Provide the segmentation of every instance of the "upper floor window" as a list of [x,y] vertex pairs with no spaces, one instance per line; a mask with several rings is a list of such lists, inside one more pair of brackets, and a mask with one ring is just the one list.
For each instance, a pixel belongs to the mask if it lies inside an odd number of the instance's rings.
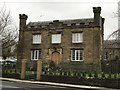
[[83,61],[83,49],[72,49],[71,52],[71,61]]
[[52,34],[52,43],[61,43],[61,34]]
[[36,34],[34,35],[33,36],[33,44],[40,44],[41,42],[41,35],[40,34]]
[[72,33],[72,43],[82,43],[83,41],[83,33]]
[[31,60],[37,60],[41,58],[41,50],[31,50]]

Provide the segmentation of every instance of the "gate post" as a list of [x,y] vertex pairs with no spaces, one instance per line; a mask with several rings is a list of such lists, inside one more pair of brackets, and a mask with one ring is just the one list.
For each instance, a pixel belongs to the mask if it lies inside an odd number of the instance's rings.
[[21,79],[25,79],[26,73],[26,65],[27,59],[22,59],[22,63],[21,72]]
[[40,80],[41,79],[42,67],[42,62],[43,61],[39,60],[37,62],[37,80]]

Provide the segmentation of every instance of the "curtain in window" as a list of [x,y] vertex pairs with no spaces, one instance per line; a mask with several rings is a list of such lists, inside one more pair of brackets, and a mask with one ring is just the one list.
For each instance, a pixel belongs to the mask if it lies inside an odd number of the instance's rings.
[[52,37],[52,43],[61,43],[61,34],[53,34]]
[[41,43],[41,35],[33,35],[33,42],[34,44],[38,44]]
[[79,43],[83,42],[83,33],[73,33],[72,36],[72,42],[75,43]]

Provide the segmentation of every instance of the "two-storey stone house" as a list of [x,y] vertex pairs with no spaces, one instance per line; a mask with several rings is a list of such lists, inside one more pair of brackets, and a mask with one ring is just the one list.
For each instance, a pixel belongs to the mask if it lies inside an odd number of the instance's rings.
[[19,16],[20,20],[19,41],[18,54],[18,60],[20,63],[22,59],[27,59],[27,62],[33,62],[40,59],[43,63],[46,62],[52,61],[55,64],[65,69],[70,69],[82,71],[101,71],[101,64],[102,56],[103,44],[104,26],[103,28],[104,22],[104,17],[103,19],[100,15],[101,11],[101,7],[93,7],[94,17],[95,18],[78,19],[70,20],[59,20],[49,21],[29,22],[27,25],[26,22],[28,16],[24,14],[20,14]]

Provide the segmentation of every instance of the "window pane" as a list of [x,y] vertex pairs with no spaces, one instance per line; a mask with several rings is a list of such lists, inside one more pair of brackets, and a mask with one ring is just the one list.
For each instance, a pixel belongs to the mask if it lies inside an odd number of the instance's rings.
[[31,51],[31,59],[34,59],[34,51]]
[[72,34],[72,42],[75,43],[75,34]]
[[83,60],[83,50],[80,50],[80,60]]
[[78,55],[79,57],[78,51],[77,49],[76,52],[76,60],[79,60]]
[[80,42],[81,38],[80,35],[82,34],[78,33],[77,36],[76,40],[77,38],[76,42]]
[[52,43],[61,43],[61,34],[53,34],[52,37]]
[[80,42],[83,42],[83,33],[80,33]]
[[58,41],[57,39],[58,43],[61,43],[61,34],[57,34],[57,37]]
[[55,36],[56,35],[52,35],[52,43],[55,43],[56,40],[54,39],[56,39]]
[[83,60],[83,50],[79,49],[75,50],[71,50],[71,60],[74,61],[79,61]]
[[79,49],[78,51],[78,60],[82,60],[80,58],[80,54],[81,54]]
[[83,33],[73,33],[72,36],[72,42],[75,43],[79,43],[83,42]]
[[38,44],[41,43],[41,35],[33,35],[33,42],[34,44]]
[[33,59],[37,59],[38,55],[37,57],[38,53],[37,55],[37,50],[35,50],[35,58]]
[[38,60],[39,59],[41,55],[41,51],[39,50],[32,50],[31,53],[31,60]]

